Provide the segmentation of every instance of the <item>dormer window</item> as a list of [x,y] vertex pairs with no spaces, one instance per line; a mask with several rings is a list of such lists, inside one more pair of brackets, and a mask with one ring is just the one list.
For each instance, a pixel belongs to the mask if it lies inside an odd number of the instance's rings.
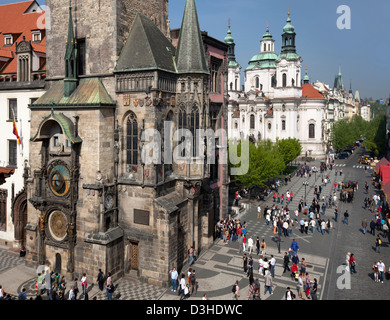
[[7,46],[11,46],[13,43],[13,39],[12,35],[8,34],[10,35],[4,35],[4,45]]
[[32,41],[35,42],[41,42],[41,32],[39,31],[33,31],[32,34]]

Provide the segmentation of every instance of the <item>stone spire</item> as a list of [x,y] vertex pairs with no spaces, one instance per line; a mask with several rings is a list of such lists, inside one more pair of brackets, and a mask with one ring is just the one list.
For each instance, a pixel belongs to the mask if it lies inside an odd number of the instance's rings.
[[77,43],[74,35],[73,24],[72,11],[71,0],[69,2],[69,15],[68,32],[68,36],[65,53],[65,70],[64,89],[64,93],[65,97],[69,97],[73,92],[77,86]]
[[195,0],[187,0],[186,2],[177,48],[177,69],[179,73],[200,73],[207,74],[209,73],[204,50],[203,42],[199,25],[198,17],[195,2]]

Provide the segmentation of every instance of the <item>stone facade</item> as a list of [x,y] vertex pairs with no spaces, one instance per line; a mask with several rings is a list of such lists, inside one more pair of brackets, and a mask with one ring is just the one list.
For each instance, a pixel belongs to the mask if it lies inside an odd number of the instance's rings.
[[[227,120],[220,120],[226,112],[224,44],[220,49],[222,82],[220,96],[209,98],[209,72],[198,25],[184,24],[183,33],[191,43],[196,38],[192,53],[202,66],[200,70],[184,64],[180,72],[175,69],[173,61],[177,49],[170,42],[171,36],[167,24],[168,1],[101,1],[90,10],[91,2],[74,3],[72,10],[74,19],[67,23],[70,14],[65,12],[65,4],[53,0],[48,1],[54,23],[48,37],[48,52],[65,52],[66,26],[75,25],[75,39],[86,38],[85,75],[77,75],[77,86],[68,98],[64,92],[65,83],[74,80],[64,70],[62,58],[50,60],[49,91],[31,107],[31,164],[28,191],[29,199],[27,233],[27,264],[32,266],[49,262],[53,268],[71,278],[85,272],[94,278],[99,268],[112,274],[114,279],[129,274],[151,283],[164,286],[169,284],[169,270],[173,265],[180,270],[188,260],[188,250],[192,245],[198,253],[212,245],[215,219],[220,217],[227,204],[227,167],[210,164],[198,164],[194,160],[202,158],[202,154],[191,157],[192,161],[170,162],[164,151],[179,145],[171,135],[179,128],[205,129],[211,126],[211,102],[220,108],[215,115],[215,127],[220,128]],[[61,160],[70,172],[69,191],[66,195],[58,195],[62,181],[52,167]],[[142,135],[150,129],[156,130],[163,140],[161,145]],[[195,10],[194,0],[188,0],[184,16],[193,15]],[[210,171],[217,172],[219,184],[212,193]],[[146,162],[144,156],[162,161]],[[72,52],[67,43],[66,52]],[[171,127],[166,126],[165,121],[170,121]],[[137,60],[140,51],[142,59]]]

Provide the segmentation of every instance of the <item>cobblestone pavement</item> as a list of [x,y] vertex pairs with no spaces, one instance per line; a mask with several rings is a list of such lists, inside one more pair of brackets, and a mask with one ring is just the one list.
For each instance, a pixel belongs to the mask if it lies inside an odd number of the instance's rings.
[[[283,255],[288,249],[294,237],[300,245],[299,259],[304,257],[307,262],[309,275],[318,280],[318,297],[323,300],[388,299],[388,280],[383,285],[373,282],[371,267],[374,261],[380,258],[385,262],[387,269],[390,264],[388,239],[384,239],[381,254],[376,253],[374,249],[375,236],[361,233],[361,220],[365,217],[369,219],[373,214],[361,207],[366,193],[360,187],[352,204],[339,203],[339,222],[334,221],[333,208],[326,209],[324,218],[332,221],[335,228],[323,235],[317,232],[300,233],[298,223],[295,223],[293,233],[290,237],[280,237],[280,254],[278,250],[278,237],[273,234],[272,226],[267,226],[263,218],[257,219],[257,202],[249,203],[248,209],[237,217],[248,224],[247,232],[255,240],[258,235],[260,239],[265,239],[268,248],[266,253],[267,257],[273,254],[277,261],[273,286],[273,294],[264,294],[264,279],[259,275],[261,286],[261,299],[266,300],[283,300],[287,285],[295,292],[296,283],[288,273],[283,273],[282,264]],[[247,299],[249,282],[241,266],[242,253],[239,252],[239,246],[237,242],[225,244],[218,239],[210,249],[202,252],[193,266],[196,271],[199,288],[197,294],[191,296],[190,300],[199,300],[205,292],[210,300],[232,300],[231,286],[238,279],[240,290],[240,300]],[[25,267],[24,260],[4,247],[0,247],[0,283],[6,291],[16,296],[24,286],[29,297],[35,295],[34,291],[36,270]],[[120,300],[179,300],[179,296],[168,288],[163,288],[126,278],[122,278],[115,282],[116,289],[113,299]],[[331,182],[324,186],[321,196],[332,194],[334,181],[357,180],[362,187],[365,181],[370,180],[373,171],[371,167],[367,173],[357,165],[358,153],[345,160],[336,161],[335,170],[343,169],[343,176],[335,175],[336,170],[325,172],[330,175]],[[307,202],[312,200],[314,185],[321,184],[322,175],[318,173],[308,178],[293,177],[287,186],[282,186],[280,191],[285,192],[289,190],[294,192],[294,199],[289,205],[290,210],[295,210],[300,199],[305,197],[305,188],[302,182],[306,180],[310,183],[306,189]],[[349,277],[343,265],[347,251],[354,253],[357,261],[357,273]],[[89,299],[107,300],[106,293],[98,289],[95,284],[90,287]],[[350,289],[338,288],[337,284],[343,275],[350,284]],[[351,214],[348,225],[342,225],[342,214],[347,208]],[[258,276],[258,256],[254,252],[254,277]],[[272,204],[272,196],[259,204],[263,207]],[[318,167],[319,163],[309,163]],[[187,272],[188,265],[182,271]],[[370,193],[374,192],[371,188]]]

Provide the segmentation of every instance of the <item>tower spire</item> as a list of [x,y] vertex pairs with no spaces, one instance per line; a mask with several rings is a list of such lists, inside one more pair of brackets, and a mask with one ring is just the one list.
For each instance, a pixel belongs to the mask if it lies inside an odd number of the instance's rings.
[[69,2],[69,13],[68,32],[68,36],[66,45],[65,56],[65,68],[64,91],[64,96],[69,97],[77,86],[77,51],[76,42],[74,34],[72,13],[72,9],[71,0]]
[[207,74],[209,73],[205,55],[202,37],[199,25],[199,22],[196,7],[195,0],[186,0],[185,8],[181,26],[177,48],[177,68],[179,73],[202,73]]

